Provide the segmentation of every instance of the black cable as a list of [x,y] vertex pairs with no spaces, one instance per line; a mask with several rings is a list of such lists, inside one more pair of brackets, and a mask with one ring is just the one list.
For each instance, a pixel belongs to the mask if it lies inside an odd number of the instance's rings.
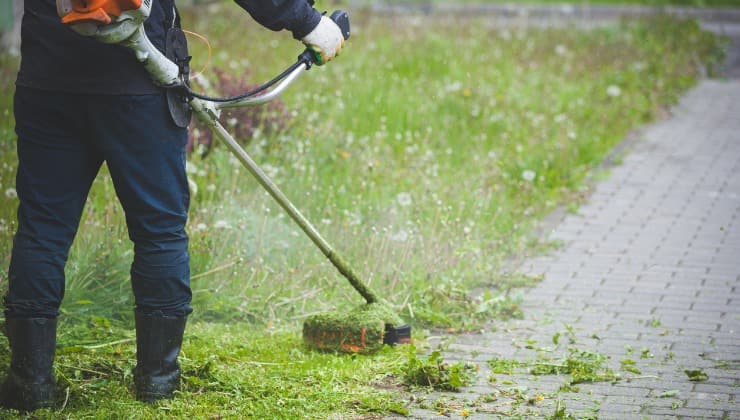
[[188,95],[200,99],[213,102],[221,102],[219,103],[236,101],[258,95],[271,87],[292,72],[301,65],[305,64],[304,60],[299,60],[285,70],[279,75],[271,80],[249,91],[242,94],[230,97],[212,97],[194,92],[188,84],[183,87],[187,90]]

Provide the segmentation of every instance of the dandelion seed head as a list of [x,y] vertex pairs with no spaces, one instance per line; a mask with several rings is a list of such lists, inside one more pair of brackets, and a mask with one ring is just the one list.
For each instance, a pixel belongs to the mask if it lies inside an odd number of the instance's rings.
[[536,172],[531,170],[524,170],[521,175],[522,179],[528,182],[533,182],[536,177]]
[[606,94],[610,97],[617,97],[621,95],[621,90],[618,86],[614,85],[610,85],[607,89]]
[[399,242],[406,242],[409,238],[409,233],[405,230],[402,229],[392,234],[390,238],[392,241]]
[[218,220],[214,223],[213,227],[216,229],[227,229],[231,227],[229,223],[227,221],[223,220]]
[[411,195],[407,192],[402,192],[398,194],[396,198],[397,202],[400,206],[404,207],[408,206],[412,204],[412,199]]

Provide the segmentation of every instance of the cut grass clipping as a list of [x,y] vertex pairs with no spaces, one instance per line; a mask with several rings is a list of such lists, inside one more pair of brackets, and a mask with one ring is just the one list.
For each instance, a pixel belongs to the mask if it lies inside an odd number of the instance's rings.
[[521,361],[499,358],[494,358],[488,362],[493,374],[500,374],[513,375],[516,368],[524,368],[531,374],[536,376],[549,375],[570,375],[570,379],[565,386],[570,387],[581,383],[604,382],[617,382],[622,378],[605,364],[609,357],[600,353],[578,349],[573,347],[568,349],[568,356],[561,359],[555,360],[544,357],[534,361]]

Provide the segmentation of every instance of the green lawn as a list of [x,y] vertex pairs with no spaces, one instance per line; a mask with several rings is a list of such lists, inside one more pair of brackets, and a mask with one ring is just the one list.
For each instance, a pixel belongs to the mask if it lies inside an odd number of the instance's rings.
[[[503,271],[503,262],[555,246],[533,238],[532,223],[559,205],[575,206],[588,190],[587,180],[610,149],[634,128],[655,118],[694,83],[702,65],[716,66],[721,49],[714,38],[700,31],[696,23],[660,19],[586,31],[570,29],[499,29],[485,19],[378,18],[360,10],[353,14],[353,36],[342,55],[324,67],[311,69],[283,98],[282,108],[269,108],[268,125],[246,127],[253,116],[224,117],[228,127],[237,133],[253,132],[247,149],[364,278],[414,326],[420,347],[429,328],[478,329],[493,318],[520,315],[514,287],[533,284],[538,280]],[[134,402],[131,391],[134,350],[128,269],[132,253],[109,176],[103,170],[93,188],[67,268],[68,288],[61,321],[56,374],[65,405],[61,413],[45,412],[40,417],[98,418],[237,417],[252,415],[259,418],[353,416],[404,411],[399,384],[414,359],[406,348],[388,349],[375,356],[355,357],[313,353],[302,346],[299,336],[301,320],[308,314],[332,309],[349,310],[362,300],[226,151],[217,146],[207,158],[191,157],[190,176],[194,189],[189,223],[195,308],[183,350],[184,388],[181,397],[153,408]],[[216,81],[214,66],[233,76],[248,74],[252,82],[268,79],[289,64],[301,49],[289,36],[260,29],[232,4],[217,4],[184,15],[185,26],[208,37],[214,50],[205,76]],[[15,158],[11,100],[16,62],[4,57],[0,63],[0,206],[0,288],[5,287],[17,203],[13,193]],[[191,38],[195,70],[205,66],[206,48]],[[0,339],[0,370],[8,366],[7,341]],[[480,299],[470,297],[474,287],[490,289]]]

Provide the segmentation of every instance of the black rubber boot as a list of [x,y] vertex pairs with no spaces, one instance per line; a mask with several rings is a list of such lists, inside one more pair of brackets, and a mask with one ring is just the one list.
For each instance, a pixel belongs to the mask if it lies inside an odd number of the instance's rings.
[[41,408],[49,408],[53,406],[55,399],[55,385],[52,373],[56,341],[56,334],[57,320],[46,318],[8,318],[6,322],[6,329],[11,351],[11,360],[9,373],[0,388],[0,404],[5,408],[23,411],[31,411]]
[[177,360],[181,346],[187,317],[172,317],[142,314],[137,312],[135,316],[137,347],[137,365],[134,372],[134,377],[137,399],[146,402],[154,402],[155,400],[172,398],[174,391],[178,389],[180,384],[180,368]]

